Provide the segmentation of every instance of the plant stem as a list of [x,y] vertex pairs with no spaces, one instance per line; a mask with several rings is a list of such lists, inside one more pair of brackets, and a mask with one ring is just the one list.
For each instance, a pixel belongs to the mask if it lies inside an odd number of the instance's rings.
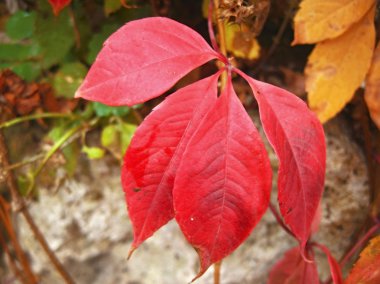
[[[13,204],[17,207],[15,209],[20,211],[23,216],[31,229],[35,238],[39,242],[52,263],[65,282],[66,283],[73,284],[75,283],[69,274],[65,269],[49,246],[46,240],[31,216],[23,198],[20,196],[17,184],[14,176],[12,171],[4,171],[6,178],[7,183],[11,196]],[[8,151],[3,134],[0,129],[0,156],[2,163],[2,165],[6,168],[10,166]]]
[[[219,9],[220,3],[219,5],[219,0],[209,0],[214,2],[213,3],[213,4],[217,26],[219,41],[219,49],[221,54],[226,58],[227,58],[226,40],[225,31],[224,20],[220,18]],[[227,83],[227,72],[223,72],[221,75],[221,89],[222,91],[225,87]],[[225,67],[226,62],[220,62],[219,61],[218,66],[220,69]],[[213,19],[209,19],[210,22]],[[211,17],[209,14],[209,18]]]
[[1,124],[0,125],[0,129],[9,127],[14,125],[20,123],[27,121],[39,119],[44,118],[76,118],[76,116],[72,114],[56,113],[39,113],[41,114],[36,114],[28,116],[19,117],[3,123]]
[[[28,262],[28,260],[17,238],[17,236],[11,221],[10,212],[10,207],[8,203],[0,196],[0,219],[9,238],[10,243],[14,250],[16,258],[20,264],[22,268],[22,270],[15,274],[20,278],[21,277],[23,283],[33,283],[37,284],[38,282],[37,278],[32,271]],[[7,252],[9,251],[5,242],[5,238],[1,237],[1,241],[5,251]],[[9,253],[9,257],[11,265],[12,266],[13,259]],[[19,268],[15,265],[12,269],[16,272]]]
[[214,284],[220,284],[220,280],[221,268],[222,260],[219,261],[214,264]]
[[12,164],[4,169],[6,171],[13,170],[19,168],[20,168],[26,165],[34,162],[38,160],[43,158],[44,156],[43,154],[39,154],[35,156],[30,158],[31,159],[23,160],[23,161]]
[[277,222],[288,234],[295,238],[295,236],[284,223],[282,219],[276,209],[274,205],[270,202],[269,205],[269,207]]
[[73,29],[76,46],[77,49],[79,49],[81,45],[81,38],[77,23],[72,6],[70,5],[68,10],[70,19]]
[[345,265],[354,254],[366,243],[377,230],[380,230],[380,223],[376,223],[375,225],[370,228],[367,232],[351,249],[342,259],[339,264],[342,269]]

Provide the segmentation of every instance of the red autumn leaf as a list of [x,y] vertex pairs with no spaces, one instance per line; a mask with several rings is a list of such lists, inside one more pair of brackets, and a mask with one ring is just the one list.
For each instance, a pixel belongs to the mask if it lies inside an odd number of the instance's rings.
[[304,247],[310,235],[312,223],[319,205],[323,191],[324,183],[326,152],[323,128],[318,120],[301,99],[283,89],[253,79],[242,72],[237,70],[248,82],[252,89],[259,106],[260,116],[266,136],[274,149],[280,162],[278,177],[278,198],[281,213],[285,221]]
[[220,56],[214,51],[200,35],[188,27],[170,19],[157,17],[153,17],[129,22],[109,37],[75,96],[101,102],[108,105],[132,105],[143,102],[160,95],[171,87],[181,78],[193,69],[212,59]]
[[57,16],[61,10],[71,3],[71,0],[48,0],[50,4],[52,7],[54,14]]
[[133,138],[126,154],[122,175],[123,185],[126,196],[130,218],[132,222],[134,231],[134,240],[132,246],[132,251],[162,226],[174,217],[172,194],[174,180],[179,163],[189,139],[199,125],[200,121],[217,100],[217,85],[219,73],[179,90],[165,99],[144,121],[139,127]]
[[[268,284],[319,284],[318,272],[315,262],[306,262],[301,255],[299,246],[292,249],[286,252],[284,257],[274,266],[270,272]],[[310,252],[308,257],[313,259],[312,251]]]
[[315,246],[322,250],[326,256],[327,256],[330,269],[331,276],[334,284],[343,284],[343,279],[341,270],[339,265],[335,258],[332,255],[329,249],[323,245],[316,243]]
[[218,99],[215,105],[210,110],[189,142],[177,173],[173,194],[176,219],[185,236],[198,252],[200,258],[201,266],[198,277],[202,275],[210,265],[222,259],[238,247],[247,237],[267,209],[270,195],[272,173],[266,151],[258,133],[251,120],[238,99],[232,87],[232,82],[229,81],[225,90]]
[[310,235],[312,235],[316,233],[319,229],[320,221],[321,223],[322,213],[322,204],[320,201],[316,211],[315,215],[312,222],[311,227]]

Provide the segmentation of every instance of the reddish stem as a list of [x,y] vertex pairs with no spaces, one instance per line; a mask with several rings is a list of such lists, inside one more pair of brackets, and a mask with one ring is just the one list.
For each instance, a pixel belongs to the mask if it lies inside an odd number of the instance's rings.
[[270,202],[269,205],[269,207],[272,213],[276,219],[276,220],[281,227],[290,235],[295,238],[296,238],[294,234],[292,233],[283,221],[276,209],[274,205]]
[[212,47],[213,47],[213,49],[219,53],[221,53],[216,40],[215,33],[214,33],[212,20],[213,16],[213,1],[211,0],[209,1],[208,18],[208,30]]
[[366,234],[355,244],[352,248],[343,258],[339,263],[341,268],[343,268],[348,261],[371,237],[376,231],[380,229],[380,222],[378,222],[368,230]]

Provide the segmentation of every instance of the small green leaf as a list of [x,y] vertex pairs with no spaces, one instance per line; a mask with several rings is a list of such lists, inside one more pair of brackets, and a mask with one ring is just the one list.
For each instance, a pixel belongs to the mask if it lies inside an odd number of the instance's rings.
[[101,137],[101,142],[102,146],[106,147],[106,148],[117,142],[119,131],[117,125],[108,125],[102,130]]
[[37,56],[39,52],[39,48],[38,45],[34,44],[29,45],[19,44],[0,44],[0,60],[5,61],[21,61],[31,59]]
[[6,24],[6,28],[5,28],[7,36],[10,38],[14,40],[20,40],[28,38],[30,38],[34,33],[35,24],[36,16],[35,12],[18,11],[10,17]]
[[82,152],[86,153],[89,159],[99,159],[103,157],[105,153],[105,150],[98,147],[93,147],[83,146],[82,151]]
[[126,123],[122,123],[120,124],[121,132],[121,152],[124,154],[130,143],[134,133],[135,133],[137,126],[133,124]]
[[63,65],[60,69],[56,74],[53,80],[53,86],[56,91],[58,96],[69,98],[73,97],[75,92],[82,82],[84,77],[87,72],[87,68],[79,62],[70,63]]
[[105,14],[107,17],[112,13],[118,10],[122,7],[121,2],[121,0],[105,0],[104,3],[104,10]]
[[29,81],[33,81],[34,80],[40,75],[41,69],[40,65],[33,62],[21,62],[21,63],[13,65],[12,64],[9,68],[25,80]]
[[118,107],[112,107],[102,104],[98,102],[94,102],[93,105],[95,113],[98,117],[116,116],[123,116],[129,113],[130,110],[129,107],[124,106]]

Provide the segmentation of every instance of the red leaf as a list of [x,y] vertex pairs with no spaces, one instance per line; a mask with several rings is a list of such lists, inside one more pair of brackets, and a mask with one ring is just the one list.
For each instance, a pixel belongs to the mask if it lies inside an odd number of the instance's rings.
[[312,235],[316,233],[319,229],[319,226],[321,222],[322,214],[322,204],[320,201],[316,211],[315,215],[312,222],[311,227],[310,235]]
[[[310,263],[305,261],[301,255],[299,247],[295,247],[287,252],[283,258],[274,266],[270,272],[268,284],[319,284],[319,281],[317,267],[315,262]],[[312,253],[310,253],[308,257],[313,259]]]
[[137,130],[125,155],[125,162],[122,172],[122,180],[129,211],[129,215],[133,225],[134,233],[134,240],[132,246],[132,251],[162,226],[174,217],[172,198],[172,190],[177,168],[189,139],[199,125],[200,121],[215,102],[217,97],[217,84],[219,73],[179,90],[167,98],[147,117]]
[[331,253],[327,247],[318,243],[315,243],[315,247],[316,246],[322,250],[326,255],[327,256],[330,269],[330,271],[332,278],[334,284],[343,284],[343,279],[341,270],[339,265],[335,258],[333,257]]
[[71,3],[71,0],[48,0],[50,4],[52,7],[54,14],[57,16],[61,10]]
[[259,106],[260,116],[266,136],[274,149],[280,162],[278,177],[278,197],[281,213],[285,221],[304,247],[310,235],[312,223],[318,207],[323,192],[325,171],[326,151],[323,128],[318,120],[303,101],[294,95],[280,88],[256,80],[237,70],[248,82],[252,89]]
[[229,81],[226,89],[209,112],[189,142],[177,173],[173,192],[174,204],[176,219],[185,236],[198,252],[201,264],[200,271],[196,278],[201,276],[211,264],[220,260],[237,248],[247,237],[267,209],[270,195],[272,173],[266,151],[257,131],[248,115],[238,99]]
[[89,100],[98,101],[108,105],[132,105],[146,101],[160,95],[171,87],[181,78],[190,71],[206,62],[219,56],[206,42],[200,35],[193,30],[175,21],[166,18],[152,17],[129,22],[108,38],[83,83],[76,93],[76,97],[82,97]]

